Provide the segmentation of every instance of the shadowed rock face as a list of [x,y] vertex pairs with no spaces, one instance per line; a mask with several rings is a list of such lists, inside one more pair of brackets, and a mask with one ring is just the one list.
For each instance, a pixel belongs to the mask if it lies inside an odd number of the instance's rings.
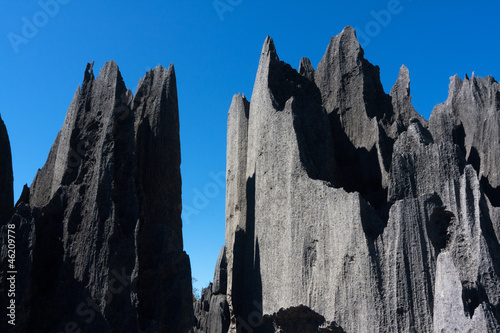
[[221,250],[217,261],[214,276],[214,282],[202,290],[200,301],[199,300],[194,303],[194,310],[196,319],[196,323],[193,329],[192,333],[226,333],[229,327],[230,321],[229,309],[226,295],[227,285],[227,266],[226,249],[224,245]]
[[435,109],[428,124],[414,109],[411,103],[409,71],[403,66],[390,95],[385,94],[380,83],[378,68],[367,61],[352,28],[348,27],[333,39],[316,70],[306,58],[302,59],[298,73],[279,59],[273,41],[268,37],[264,44],[250,104],[242,95],[235,96],[228,115],[227,184],[226,217],[227,297],[231,319],[230,331],[291,332],[300,327],[310,331],[326,331],[323,322],[332,322],[346,332],[426,332],[476,329],[492,332],[500,330],[500,218],[497,189],[498,150],[487,149],[500,142],[498,117],[500,106],[498,85],[492,78],[452,79],[448,101]]
[[450,79],[449,96],[445,103],[436,106],[429,121],[429,126],[437,141],[452,141],[461,147],[469,164],[473,166],[477,172],[483,190],[490,201],[496,207],[500,207],[500,175],[498,171],[500,163],[500,112],[500,85],[490,76],[483,78],[476,77],[473,73],[471,78],[460,79],[456,75]]
[[167,70],[160,66],[148,72],[139,84],[135,99],[126,87],[116,64],[112,61],[106,63],[96,79],[91,63],[86,68],[82,85],[78,88],[69,109],[63,126],[52,147],[45,165],[38,172],[28,193],[24,194],[11,221],[25,235],[18,245],[28,259],[18,268],[19,276],[30,277],[19,289],[18,309],[19,321],[14,330],[18,332],[78,330],[100,332],[185,332],[193,325],[190,260],[182,250],[180,153],[178,111],[175,75],[173,65]]
[[10,142],[4,122],[0,116],[0,226],[6,223],[12,215],[13,205],[13,179],[12,164]]

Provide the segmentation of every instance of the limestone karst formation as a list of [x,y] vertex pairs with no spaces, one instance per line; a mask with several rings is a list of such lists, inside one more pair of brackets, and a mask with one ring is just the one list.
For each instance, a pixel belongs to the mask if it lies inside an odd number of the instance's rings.
[[6,127],[0,115],[0,225],[4,224],[10,217],[12,213],[13,201],[14,196],[13,193],[13,175],[11,153],[10,143]]
[[179,115],[174,67],[157,67],[141,79],[135,94],[126,88],[115,62],[106,63],[96,79],[92,64],[87,64],[82,85],[77,89],[63,125],[42,168],[14,206],[11,152],[6,128],[0,118],[0,289],[2,310],[7,307],[8,224],[16,229],[16,326],[9,326],[4,315],[0,320],[0,332],[173,332],[177,333],[274,332],[308,333],[319,332],[500,332],[500,85],[491,77],[451,77],[448,100],[436,106],[427,121],[412,107],[409,70],[403,65],[389,95],[385,93],[379,78],[379,68],[368,62],[352,28],[348,27],[332,39],[316,70],[306,57],[301,60],[297,71],[279,59],[273,40],[268,36],[263,46],[251,100],[240,94],[234,96],[228,115],[225,243],[216,262],[213,283],[202,291],[200,300],[193,303],[189,257],[184,251],[182,238]]
[[[500,177],[500,85],[491,77],[451,78],[448,100],[436,107],[428,122],[416,112],[411,103],[409,70],[403,66],[389,95],[384,93],[379,76],[379,68],[368,62],[352,28],[348,27],[332,39],[316,71],[307,58],[302,58],[298,71],[279,59],[272,39],[268,37],[263,46],[251,101],[240,95],[235,95],[228,115],[225,270],[227,274],[226,304],[218,294],[216,303],[229,308],[231,332],[500,332]],[[206,312],[197,312],[198,332],[224,332],[218,328],[228,320],[218,307],[210,306]],[[204,291],[202,301],[212,306],[208,291]]]
[[[172,65],[167,69],[160,66],[148,72],[139,83],[135,96],[125,86],[117,65],[112,61],[106,63],[96,79],[91,64],[87,65],[82,83],[75,93],[64,123],[51,149],[45,165],[38,172],[31,186],[25,189],[10,221],[17,233],[17,260],[16,326],[8,326],[5,315],[1,319],[2,331],[28,332],[186,332],[193,324],[191,273],[189,259],[183,249],[181,214],[181,190],[179,122],[175,72]],[[6,220],[2,220],[2,265],[6,265]],[[1,155],[11,154],[5,147],[4,130],[0,128]],[[9,179],[12,188],[12,178],[6,171],[0,180]],[[2,298],[6,286],[2,283]],[[2,269],[2,282],[6,271]]]

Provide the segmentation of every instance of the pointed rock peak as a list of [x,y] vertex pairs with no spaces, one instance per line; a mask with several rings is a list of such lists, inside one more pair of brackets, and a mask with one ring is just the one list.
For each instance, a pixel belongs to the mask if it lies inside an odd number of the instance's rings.
[[244,94],[238,93],[233,96],[233,102],[235,101],[239,101],[248,102],[248,100],[247,100],[245,95]]
[[114,60],[109,60],[111,61],[106,62],[101,70],[100,69],[99,76],[105,75],[109,73],[118,72],[119,70],[118,66]]
[[87,64],[84,75],[84,82],[92,81],[95,79],[93,71],[94,61],[90,62],[92,63],[87,63]]
[[467,73],[465,73],[465,80],[469,80],[469,77]]
[[176,95],[176,82],[174,65],[171,62],[167,69],[160,64],[153,69],[148,70],[144,77],[139,80],[134,97],[135,105],[140,104],[143,98],[148,95],[150,91],[155,90],[166,90],[171,93]]
[[355,29],[351,26],[346,26],[339,35],[344,36],[358,40],[357,39]]
[[402,65],[400,69],[398,77],[395,84],[391,90],[390,94],[394,97],[396,93],[401,97],[406,97],[410,96],[410,77],[408,68],[404,65]]
[[233,97],[231,105],[229,111],[229,113],[238,112],[244,112],[245,117],[248,119],[249,117],[250,102],[247,100],[244,94],[235,94]]
[[299,74],[300,74],[311,80],[315,79],[314,78],[314,74],[315,70],[310,61],[308,58],[305,57],[300,60],[299,70]]
[[142,86],[145,82],[149,82],[150,87],[155,84],[163,84],[172,80],[176,81],[175,80],[175,71],[174,67],[171,62],[167,69],[160,64],[153,69],[151,69],[145,74],[144,78],[140,79],[137,89]]
[[279,57],[278,57],[273,39],[269,36],[267,36],[262,49],[261,56],[261,57],[268,56],[272,59],[274,60],[278,60],[279,62]]
[[398,79],[399,80],[406,82],[410,82],[410,77],[408,68],[403,64],[400,69]]
[[21,194],[15,206],[18,207],[20,204],[25,203],[29,204],[30,192],[30,190],[27,184],[26,183],[23,187],[23,189]]
[[332,37],[330,44],[328,48],[329,49],[331,48],[338,49],[338,52],[346,54],[353,52],[362,56],[364,55],[364,51],[363,51],[359,42],[357,38],[355,30],[350,26],[346,26],[341,33],[334,37]]
[[449,97],[450,97],[459,92],[461,89],[463,85],[463,81],[459,78],[457,74],[456,74],[452,77],[450,77],[449,92]]
[[[106,62],[99,72],[99,75],[96,80],[100,82],[100,84],[104,84],[108,86],[116,87],[119,91],[126,90],[126,88],[118,66],[112,59],[111,61]],[[84,88],[84,85],[81,86]]]

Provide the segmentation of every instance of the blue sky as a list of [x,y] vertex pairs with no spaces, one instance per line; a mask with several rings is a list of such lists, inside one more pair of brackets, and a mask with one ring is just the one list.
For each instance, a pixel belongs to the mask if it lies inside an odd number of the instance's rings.
[[[50,148],[64,120],[65,114],[76,89],[81,82],[87,62],[95,61],[95,73],[109,60],[116,60],[128,88],[135,92],[137,83],[147,70],[160,64],[166,67],[171,63],[175,65],[178,87],[181,128],[184,222],[184,246],[191,259],[192,270],[200,289],[212,280],[214,266],[220,247],[224,244],[225,190],[221,177],[225,172],[227,112],[234,93],[244,93],[250,99],[262,45],[267,35],[273,36],[280,58],[297,68],[301,57],[307,56],[316,67],[325,51],[331,36],[338,34],[347,24],[355,27],[365,49],[365,58],[381,67],[381,78],[385,91],[389,92],[397,77],[400,66],[404,63],[410,71],[413,102],[416,110],[427,118],[435,104],[443,102],[447,96],[449,77],[457,73],[461,77],[474,71],[480,76],[493,75],[498,81],[500,74],[498,14],[500,10],[499,1],[433,1],[415,0],[363,1],[359,0],[295,1],[206,0],[202,1],[106,1],[58,0],[58,8],[43,5],[54,0],[30,1],[17,0],[2,3],[0,26],[0,112],[9,132],[13,153],[16,200],[24,183],[31,184],[37,169],[43,166]],[[34,23],[35,30],[24,27]]]

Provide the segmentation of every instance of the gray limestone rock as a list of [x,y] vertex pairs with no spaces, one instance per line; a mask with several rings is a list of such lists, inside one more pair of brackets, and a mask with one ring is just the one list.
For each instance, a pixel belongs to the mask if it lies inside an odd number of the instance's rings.
[[499,195],[496,191],[497,150],[490,150],[500,141],[498,115],[498,84],[491,78],[452,81],[449,100],[435,109],[428,124],[414,109],[411,103],[409,72],[404,65],[390,95],[385,94],[379,80],[378,68],[366,61],[353,29],[348,27],[332,40],[316,71],[304,57],[297,72],[279,59],[273,41],[268,37],[264,43],[250,106],[242,96],[235,96],[228,117],[226,228],[226,251],[228,274],[227,297],[231,319],[230,331],[278,332],[313,331],[320,329],[315,320],[337,323],[346,332],[449,332],[459,329],[495,332],[500,329],[500,294]]
[[[132,278],[137,285],[137,294],[140,329],[144,331],[160,331],[183,332],[192,324],[191,286],[189,257],[183,252],[181,210],[182,212],[180,162],[179,119],[175,72],[172,64],[168,70],[160,66],[149,72],[139,83],[132,105],[132,110],[135,115],[135,157],[136,161],[135,181],[139,210],[138,222],[136,228],[137,259]],[[178,300],[170,303],[166,300]],[[125,103],[128,96],[123,96]]]
[[0,115],[0,226],[7,223],[12,215],[14,195],[13,194],[13,178],[12,163],[10,142],[5,125]]
[[227,266],[226,249],[224,245],[220,251],[218,259],[216,265],[213,281],[212,291],[214,295],[223,294],[225,295],[227,290]]
[[[242,291],[239,289],[233,291],[233,279],[239,281],[244,279],[244,270],[241,262],[233,260],[234,256],[240,257],[244,256],[245,249],[241,240],[241,235],[245,232],[246,226],[246,201],[245,192],[240,190],[246,186],[246,173],[247,151],[249,107],[249,103],[243,95],[234,95],[228,116],[227,151],[226,174],[226,227],[225,231],[227,267],[227,298],[230,309],[233,309],[232,295],[239,295]],[[241,297],[236,296],[237,301],[241,302]],[[232,318],[232,322],[236,322],[236,318]],[[240,307],[237,302],[236,307]],[[230,312],[234,314],[234,309]]]
[[191,332],[194,333],[227,333],[230,323],[229,308],[225,294],[219,294],[215,295],[212,291],[213,287],[211,283],[208,287],[203,289],[199,300],[194,303],[194,310],[196,321],[196,323]]
[[227,285],[227,269],[226,248],[224,245],[221,249],[216,265],[214,276],[214,283],[203,289],[199,300],[194,303],[194,310],[196,321],[196,323],[192,331],[194,333],[225,333],[228,331],[230,323],[230,317],[229,306],[226,295]]
[[477,172],[484,192],[492,204],[496,207],[500,207],[500,175],[498,171],[500,163],[500,106],[500,85],[490,76],[484,78],[476,77],[473,72],[473,77],[462,80],[455,75],[451,79],[449,89],[449,96],[445,103],[437,106],[432,113],[429,122],[429,126],[437,141],[452,141],[462,148],[468,163],[472,165]]
[[384,204],[384,199],[387,186],[387,178],[391,159],[393,139],[390,128],[395,117],[390,98],[383,90],[379,76],[379,68],[373,65],[364,58],[364,52],[356,38],[354,28],[346,27],[339,35],[332,38],[325,54],[318,65],[314,76],[314,80],[321,93],[323,105],[327,112],[334,140],[333,147],[333,154],[335,158],[335,164],[334,183],[349,192],[355,191],[361,193],[372,205],[378,208]]
[[412,122],[412,120],[418,120],[422,124],[426,123],[424,119],[413,107],[411,103],[410,84],[410,77],[408,68],[406,66],[402,65],[400,69],[399,75],[395,84],[392,88],[390,94],[392,100],[392,104],[395,115],[395,122],[396,130],[398,134],[407,129]]
[[19,276],[30,277],[18,292],[24,296],[19,313],[20,323],[11,331],[18,332],[77,330],[99,332],[187,332],[193,324],[190,263],[182,248],[180,153],[178,113],[175,74],[172,66],[167,70],[160,66],[149,72],[140,83],[134,100],[130,90],[126,89],[117,65],[112,61],[105,64],[98,77],[94,76],[92,63],[87,65],[82,85],[77,89],[63,125],[52,147],[45,165],[38,172],[28,193],[22,195],[27,201],[18,206],[12,221],[17,227],[27,229],[19,248],[25,249],[29,262],[19,268]]
[[304,76],[311,81],[314,81],[314,73],[315,71],[309,59],[304,57],[304,58],[301,59],[299,67],[299,74],[303,75]]

